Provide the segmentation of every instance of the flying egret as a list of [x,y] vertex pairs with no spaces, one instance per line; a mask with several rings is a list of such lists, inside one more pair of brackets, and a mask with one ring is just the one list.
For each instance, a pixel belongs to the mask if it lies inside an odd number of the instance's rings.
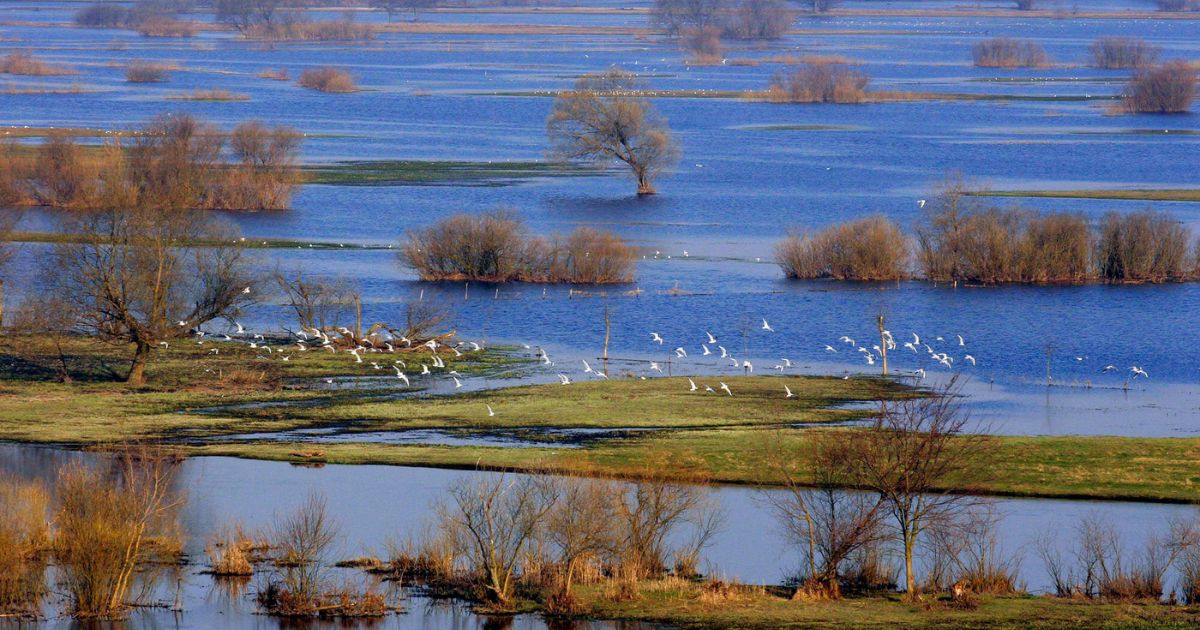
[[690,389],[689,391],[694,392],[698,390],[697,386],[691,378],[688,378]]
[[427,375],[431,374],[430,370],[426,364],[422,363],[421,366],[422,368],[421,375]]
[[708,337],[708,342],[709,344],[713,344],[717,343],[717,338],[710,332],[706,331],[707,339]]
[[916,334],[918,333],[913,332],[912,334],[914,339],[912,343],[915,345],[921,345],[920,337]]
[[969,354],[967,354],[963,357],[965,361],[969,361],[973,367],[976,365],[976,358]]
[[786,384],[785,386],[785,391],[786,393],[785,398],[790,398],[794,397],[794,394]]
[[409,379],[406,374],[403,373],[399,367],[393,366],[397,374],[397,378],[405,383],[405,386],[411,386]]
[[485,404],[486,409],[487,407],[488,416],[491,417],[495,416],[495,412],[493,410],[490,406]]
[[582,363],[584,367],[584,373],[592,373],[593,371],[592,369],[586,360],[582,360]]
[[751,373],[753,373],[753,366],[749,360],[744,360],[742,363],[742,367],[747,370]]
[[960,347],[965,346],[965,342],[962,336],[963,335],[956,335]]
[[830,345],[826,344],[825,347],[825,351],[833,353],[837,353],[837,350]]
[[1149,377],[1148,373],[1140,367],[1136,366],[1131,366],[1130,370],[1133,374],[1133,378],[1140,376],[1144,377],[1148,379]]
[[651,361],[649,367],[652,371],[656,371],[662,374],[662,370],[660,366],[657,362]]
[[676,353],[677,358],[686,358],[687,356],[686,350],[682,347],[677,347],[674,352]]
[[781,360],[784,366],[788,368],[792,367],[792,363],[789,358],[783,357],[785,358],[781,358]]
[[726,383],[722,382],[720,382],[720,389],[725,392],[730,396],[732,396],[732,394],[729,388]]
[[850,337],[843,335],[839,340],[852,346],[856,346],[856,342],[851,338],[848,338]]
[[771,327],[765,318],[762,320],[762,324],[761,329],[768,332],[774,332],[773,328]]
[[702,357],[703,356],[707,356],[713,354],[707,345],[702,345],[703,353]]
[[665,342],[658,332],[651,332],[651,338],[652,342],[656,342],[661,345]]
[[728,358],[728,354],[727,351],[724,346],[719,345],[718,348],[720,351],[720,358]]
[[1102,373],[1106,373],[1111,372],[1117,370],[1116,366],[1111,364],[1106,366],[1105,366],[1101,372]]
[[461,388],[462,384],[460,380],[456,377],[452,377],[453,380],[455,384],[455,388]]
[[569,385],[571,382],[569,378],[566,374],[560,373],[559,372],[558,377],[560,380],[561,385]]

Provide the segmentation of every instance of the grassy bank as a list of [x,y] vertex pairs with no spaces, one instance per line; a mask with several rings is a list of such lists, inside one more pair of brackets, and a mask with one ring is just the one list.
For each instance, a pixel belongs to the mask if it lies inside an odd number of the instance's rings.
[[1048,190],[1006,191],[982,191],[971,193],[973,196],[1002,197],[1089,199],[1194,202],[1200,201],[1200,189],[1110,189],[1108,190]]
[[[66,349],[74,384],[52,383],[55,355],[45,341],[9,337],[0,358],[0,440],[85,446],[129,440],[185,438],[195,454],[343,464],[372,464],[555,471],[588,470],[628,477],[666,452],[686,455],[694,468],[720,483],[774,485],[783,481],[767,464],[769,447],[791,450],[800,461],[813,431],[856,431],[821,425],[863,417],[870,408],[846,409],[840,403],[912,395],[912,390],[878,378],[847,379],[791,376],[696,378],[700,391],[692,393],[686,377],[577,382],[570,385],[529,385],[453,395],[398,399],[391,364],[404,359],[409,376],[417,375],[428,353],[368,354],[360,365],[345,353],[297,352],[280,343],[270,355],[242,343],[180,341],[160,351],[148,370],[149,386],[132,390],[118,381],[127,365],[127,350],[73,338]],[[996,437],[979,492],[996,495],[1182,502],[1200,502],[1200,438],[1044,437]],[[357,433],[398,433],[415,429],[436,430],[460,437],[532,438],[551,445],[530,447],[403,445],[354,440]],[[495,378],[510,375],[530,359],[503,352],[482,352],[455,362],[447,356],[448,368]],[[325,428],[339,433],[339,443],[289,443],[275,440],[215,444],[214,437],[246,433],[275,433],[302,428]],[[607,430],[620,437],[580,439],[566,429]],[[721,379],[735,395],[704,394],[703,385],[717,386]],[[412,391],[429,382],[414,378]],[[796,396],[784,398],[785,384]],[[320,455],[296,457],[301,451]]]
[[662,623],[685,628],[889,628],[927,629],[973,628],[1193,628],[1200,611],[1193,607],[1168,606],[1150,602],[1134,603],[1106,603],[1028,596],[983,596],[977,607],[963,607],[932,596],[919,603],[905,603],[899,595],[879,595],[833,601],[799,602],[788,599],[790,590],[735,586],[718,590],[699,584],[669,578],[638,583],[636,600],[614,601],[603,596],[598,587],[580,586],[577,593],[589,617],[607,619]]

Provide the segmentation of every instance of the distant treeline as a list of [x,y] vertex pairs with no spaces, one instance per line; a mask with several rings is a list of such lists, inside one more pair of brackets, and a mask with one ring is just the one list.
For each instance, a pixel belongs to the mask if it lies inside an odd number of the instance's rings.
[[301,135],[291,128],[280,126],[272,128],[254,120],[240,124],[227,134],[186,114],[162,115],[126,138],[116,137],[100,145],[82,145],[69,135],[54,135],[37,147],[12,142],[0,143],[0,205],[11,206],[36,205],[79,210],[142,206],[150,207],[243,210],[286,208],[298,179],[295,163]]
[[1200,280],[1200,244],[1178,220],[1165,213],[1147,210],[1130,213],[1109,212],[1094,226],[1081,214],[1065,212],[1039,212],[1018,208],[997,208],[965,203],[959,197],[940,203],[920,220],[913,235],[906,235],[895,222],[880,215],[835,225],[808,235],[793,234],[777,245],[776,257],[788,278],[869,281],[890,281],[913,278],[935,281],[988,284],[1011,283],[1151,283]]
[[614,234],[586,227],[579,228],[566,237],[553,236],[549,239],[530,236],[521,222],[511,210],[498,209],[481,215],[457,214],[426,228],[410,232],[400,254],[403,263],[417,271],[422,280],[452,280],[595,283],[620,283],[633,281],[636,250]]

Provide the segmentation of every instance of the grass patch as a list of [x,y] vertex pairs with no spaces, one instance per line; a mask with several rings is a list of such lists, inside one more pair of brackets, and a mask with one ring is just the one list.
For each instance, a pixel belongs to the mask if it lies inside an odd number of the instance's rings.
[[596,169],[538,161],[499,161],[493,162],[395,160],[340,162],[326,166],[311,166],[304,169],[306,183],[330,185],[381,186],[412,185],[452,185],[499,186],[510,185],[521,180],[546,177],[585,176],[600,174]]
[[1200,189],[1110,189],[1108,190],[1060,190],[996,191],[982,191],[967,193],[973,196],[998,197],[1059,198],[1082,199],[1130,200],[1145,201],[1166,201],[1195,202],[1200,201]]
[[226,90],[218,89],[211,89],[209,90],[198,90],[188,93],[182,93],[168,96],[167,100],[194,101],[212,101],[217,102],[240,101],[246,101],[250,100],[250,96],[243,94],[230,92]]

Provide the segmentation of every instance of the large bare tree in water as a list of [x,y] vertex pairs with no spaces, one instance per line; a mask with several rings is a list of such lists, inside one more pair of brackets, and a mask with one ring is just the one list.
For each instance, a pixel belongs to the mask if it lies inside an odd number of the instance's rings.
[[563,161],[585,161],[601,164],[615,162],[623,163],[630,168],[637,182],[638,195],[654,194],[653,179],[679,161],[679,150],[665,121],[648,101],[638,95],[645,87],[634,75],[615,67],[602,73],[585,75],[577,81],[574,89],[557,97],[547,122],[547,130],[551,145],[551,157]]
[[143,206],[114,208],[85,215],[71,220],[70,231],[78,235],[79,243],[63,243],[56,248],[56,286],[62,298],[71,301],[82,326],[105,340],[134,344],[135,348],[127,383],[140,386],[145,381],[144,370],[153,350],[162,343],[185,336],[193,329],[211,320],[231,316],[252,297],[251,282],[242,250],[234,245],[236,232],[206,213],[180,208],[149,208]]

